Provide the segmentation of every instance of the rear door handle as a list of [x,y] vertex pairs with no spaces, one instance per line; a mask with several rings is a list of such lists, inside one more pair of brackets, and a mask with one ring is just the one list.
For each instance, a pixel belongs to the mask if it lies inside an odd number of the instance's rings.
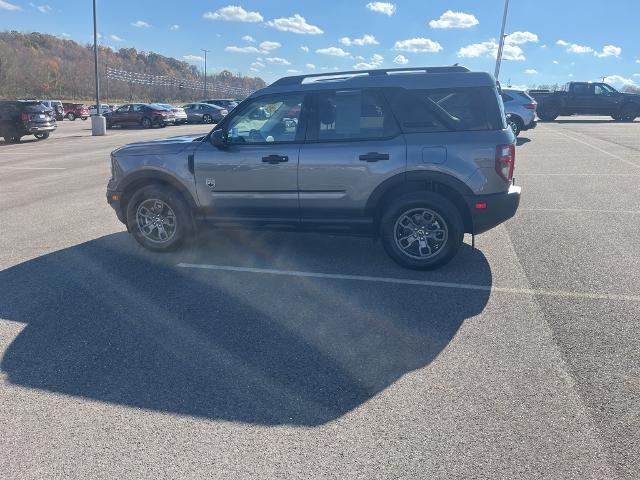
[[380,160],[389,160],[389,154],[384,153],[372,152],[368,152],[370,153],[360,155],[358,160],[369,162],[376,162]]
[[275,164],[279,163],[288,162],[288,156],[282,155],[268,155],[270,156],[266,156],[262,157],[262,162],[271,164]]

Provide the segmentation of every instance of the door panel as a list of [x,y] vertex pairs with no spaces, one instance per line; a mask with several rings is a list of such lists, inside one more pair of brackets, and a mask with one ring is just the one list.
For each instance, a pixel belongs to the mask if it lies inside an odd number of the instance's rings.
[[[245,217],[261,217],[265,219],[288,218],[298,218],[297,174],[300,145],[296,144],[230,146],[222,149],[204,141],[195,153],[195,175],[198,198],[207,216],[240,218]],[[272,156],[287,157],[287,162],[270,162],[262,159]]]
[[386,179],[406,171],[406,143],[401,134],[393,139],[327,143],[309,143],[303,145],[300,154],[299,181],[301,217],[305,220],[358,217],[364,216],[367,201],[375,188]]

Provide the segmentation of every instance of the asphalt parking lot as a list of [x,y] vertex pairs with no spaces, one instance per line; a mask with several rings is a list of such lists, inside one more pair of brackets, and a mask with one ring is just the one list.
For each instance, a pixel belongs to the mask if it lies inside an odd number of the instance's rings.
[[91,138],[89,122],[64,122],[48,141],[0,146],[0,478],[339,478],[634,479],[640,477],[640,214],[640,122],[625,124],[595,118],[567,117],[522,134],[517,151],[516,182],[523,187],[522,205],[514,219],[476,239],[476,252],[467,244],[451,264],[435,272],[414,272],[398,268],[371,239],[279,233],[211,232],[188,250],[161,256],[138,249],[105,201],[109,151],[131,141],[207,131],[206,125],[147,130],[111,130],[106,137]]

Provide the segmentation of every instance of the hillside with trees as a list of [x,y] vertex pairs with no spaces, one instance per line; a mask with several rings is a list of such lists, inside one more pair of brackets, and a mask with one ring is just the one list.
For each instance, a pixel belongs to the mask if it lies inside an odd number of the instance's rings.
[[[23,98],[50,98],[73,101],[88,100],[94,97],[93,45],[80,45],[75,41],[41,33],[23,33],[12,31],[0,33],[0,98],[8,99]],[[115,51],[108,47],[99,46],[101,93],[105,100],[112,102],[134,101],[193,101],[201,98],[204,92],[177,86],[159,86],[139,84],[105,78],[106,67],[150,75],[165,76],[187,81],[204,81],[203,75],[195,66],[183,61],[151,52],[138,51],[134,48],[125,48]],[[226,70],[220,73],[207,75],[208,84],[219,86],[219,91],[209,89],[209,95],[227,97],[224,86],[246,89],[253,91],[266,85],[262,79],[236,75]]]

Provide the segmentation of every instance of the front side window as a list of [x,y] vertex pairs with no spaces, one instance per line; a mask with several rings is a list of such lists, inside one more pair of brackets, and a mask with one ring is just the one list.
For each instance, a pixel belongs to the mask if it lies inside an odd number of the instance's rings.
[[124,113],[129,111],[130,110],[130,106],[128,104],[117,109],[117,112],[120,113]]
[[133,105],[131,109],[134,112],[139,112],[143,110],[143,106],[138,104],[139,105]]
[[232,144],[251,144],[260,143],[291,142],[295,141],[298,128],[304,94],[286,94],[257,99],[248,104],[245,108],[231,119],[228,125],[228,142]]
[[381,91],[377,90],[349,90],[318,93],[312,125],[308,136],[311,140],[326,141],[355,140],[389,138],[399,133],[397,125]]
[[500,103],[493,87],[459,87],[422,90],[391,89],[388,95],[394,112],[399,121],[402,131],[406,133],[420,133],[455,131],[469,131],[500,130],[504,128],[504,122]]

